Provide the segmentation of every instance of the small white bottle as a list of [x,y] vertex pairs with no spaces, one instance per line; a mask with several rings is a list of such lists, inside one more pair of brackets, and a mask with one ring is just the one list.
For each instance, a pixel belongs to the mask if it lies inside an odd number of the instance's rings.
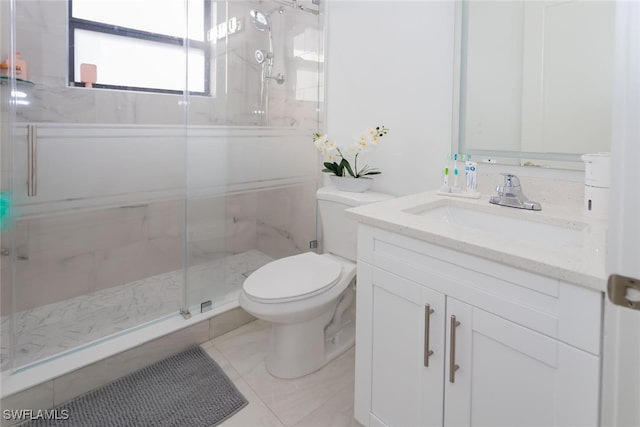
[[468,160],[465,163],[465,167],[466,189],[467,193],[472,194],[477,194],[477,164]]

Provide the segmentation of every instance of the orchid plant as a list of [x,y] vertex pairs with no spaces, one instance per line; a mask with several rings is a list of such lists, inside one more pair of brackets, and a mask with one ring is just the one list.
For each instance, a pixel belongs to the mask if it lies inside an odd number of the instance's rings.
[[[360,178],[370,175],[380,174],[381,172],[375,168],[370,168],[367,164],[358,170],[357,160],[360,154],[369,152],[376,148],[381,138],[388,134],[388,129],[383,126],[378,126],[366,130],[353,139],[352,143],[346,147],[342,147],[337,144],[326,135],[315,133],[313,140],[316,147],[324,157],[324,168],[322,172],[332,173],[337,176],[350,176],[354,178]],[[353,166],[346,156],[353,157]]]

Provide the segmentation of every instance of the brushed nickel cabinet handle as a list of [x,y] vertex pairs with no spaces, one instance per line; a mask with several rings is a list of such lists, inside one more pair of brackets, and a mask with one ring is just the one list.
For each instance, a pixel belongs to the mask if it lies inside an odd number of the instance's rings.
[[434,352],[430,348],[430,317],[434,310],[430,308],[429,304],[425,304],[424,321],[424,367],[429,367],[429,358]]
[[460,322],[456,320],[456,316],[452,315],[450,318],[450,349],[449,372],[449,381],[454,384],[455,380],[455,372],[460,368],[455,362],[456,338],[456,327],[460,325]]
[[33,197],[37,195],[37,162],[36,139],[36,129],[35,125],[28,125],[27,128],[27,197]]

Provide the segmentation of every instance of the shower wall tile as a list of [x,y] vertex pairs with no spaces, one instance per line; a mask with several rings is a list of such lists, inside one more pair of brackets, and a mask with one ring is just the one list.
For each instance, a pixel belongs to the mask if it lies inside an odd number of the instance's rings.
[[[26,257],[28,249],[29,229],[28,221],[16,221],[9,229],[0,234],[0,247],[4,251],[0,257],[0,314],[5,317],[11,310],[12,299],[11,298],[11,290],[13,278],[13,273],[15,269],[13,263],[22,257]],[[10,253],[13,249],[17,252],[14,254]],[[16,248],[11,248],[14,243]]]
[[257,248],[275,258],[279,258],[307,251],[309,250],[309,241],[315,239],[315,220],[316,216],[315,183],[305,184],[281,189],[277,189],[261,192],[258,196],[258,237]]
[[226,203],[224,197],[210,197],[206,198],[192,199],[188,201],[188,224],[189,264],[192,265],[218,258],[224,256],[225,246],[225,219]]
[[262,251],[275,259],[277,259],[305,252],[302,248],[296,246],[289,233],[286,229],[279,228],[265,223],[258,223],[258,250]]
[[88,90],[81,88],[75,89],[81,91],[94,92],[95,94],[93,110],[95,115],[93,122],[98,123],[109,123],[132,124],[136,123],[136,108],[135,104],[136,98],[136,93],[125,91],[101,91],[96,93],[94,90]]
[[[184,200],[175,200],[150,203],[145,205],[70,214],[22,221],[15,226],[18,257],[16,268],[18,310],[23,310],[115,286],[178,269],[183,268],[183,254]],[[189,265],[197,265],[226,255],[259,249],[276,259],[308,250],[308,241],[315,239],[315,181],[291,187],[256,191],[232,195],[189,200]],[[8,313],[9,307],[8,289],[3,285],[2,313]]]
[[128,102],[128,106],[133,109],[133,123],[158,124],[181,124],[184,120],[184,106],[182,96],[163,94],[138,93],[134,94],[133,102]]
[[[63,1],[35,0],[16,4],[16,21],[21,37],[17,38],[17,50],[21,51],[29,65],[30,75],[56,75],[61,76],[66,74],[66,63],[59,58],[65,58],[68,53],[66,46],[68,42],[65,7]],[[58,59],[53,63],[42,60],[45,58],[54,58]],[[43,49],[42,46],[48,46],[48,49]],[[34,52],[41,53],[34,56]]]
[[20,311],[85,294],[93,291],[95,282],[94,269],[94,253],[86,253],[62,258],[49,259],[35,257],[28,260],[19,260],[16,264],[16,310]]
[[150,204],[148,210],[148,228],[149,238],[168,237],[182,237],[184,232],[185,220],[184,209],[185,211],[185,204],[184,200],[169,200]]
[[194,198],[188,199],[188,214],[189,224],[209,224],[217,218],[223,218],[226,210],[226,201],[224,196],[220,196],[218,197]]
[[89,251],[102,250],[129,244],[147,238],[148,232],[146,206],[117,208],[77,214],[68,214],[50,218],[34,219],[29,221],[29,257],[39,252],[48,253],[55,253],[59,256],[66,256],[79,254]]
[[[114,208],[21,221],[15,228],[17,249],[16,276],[19,292],[17,296],[17,310],[27,309],[106,288],[120,285],[139,279],[182,268],[183,262],[182,230],[184,225],[183,201],[169,201],[137,206]],[[3,300],[3,316],[9,308]]]
[[[28,409],[32,410],[47,409],[54,406],[54,385],[53,381],[49,381],[21,392],[12,395],[2,399],[0,406],[3,410],[11,410]],[[0,424],[3,427],[18,424],[21,420],[5,420],[3,415]]]
[[242,193],[226,197],[226,248],[229,253],[240,253],[257,247],[257,192]]
[[189,227],[188,239],[190,250],[194,251],[193,255],[208,257],[216,257],[224,255],[225,243],[225,225],[223,219],[212,219],[209,223],[190,224]]
[[[27,108],[17,110],[17,121],[32,122],[51,122],[74,123],[94,123],[96,118],[95,105],[96,94],[92,91],[85,91],[75,88],[69,88],[58,83],[62,80],[38,77],[38,85],[31,88],[28,94],[32,100]],[[30,79],[35,77],[29,76]]]
[[182,239],[177,237],[162,237],[156,239],[144,240],[125,246],[121,246],[101,251],[96,251],[95,268],[95,289],[98,290],[124,284],[166,272],[182,268],[183,262],[183,250]]
[[[12,307],[12,269],[8,262],[3,262],[0,266],[0,317],[3,319],[11,313]],[[0,342],[6,339],[3,328],[0,338]]]
[[247,219],[237,220],[234,222],[233,217],[228,218],[228,224],[226,240],[226,250],[231,253],[241,253],[257,247],[257,228],[256,219]]
[[269,121],[269,126],[294,127],[303,127],[314,128],[316,120],[318,115],[316,102],[307,102],[295,99],[296,95],[296,86],[289,87],[272,87],[270,102]]
[[220,97],[210,98],[211,97],[191,96],[189,99],[189,116],[188,120],[191,125],[222,125],[227,124],[224,119],[226,108],[222,105],[218,106],[220,103]]
[[109,358],[80,369],[54,380],[54,405],[57,405],[133,372],[155,362],[159,361],[192,345],[203,343],[209,339],[209,321],[204,321],[187,328],[175,332]]

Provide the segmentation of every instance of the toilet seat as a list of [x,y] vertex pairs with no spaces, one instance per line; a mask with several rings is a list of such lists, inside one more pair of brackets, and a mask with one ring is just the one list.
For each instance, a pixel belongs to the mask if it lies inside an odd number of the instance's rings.
[[243,289],[247,297],[255,301],[265,303],[277,303],[294,301],[304,299],[321,293],[335,285],[342,275],[342,267],[338,262],[312,252],[300,254],[279,259],[260,268],[251,274],[244,282]]

